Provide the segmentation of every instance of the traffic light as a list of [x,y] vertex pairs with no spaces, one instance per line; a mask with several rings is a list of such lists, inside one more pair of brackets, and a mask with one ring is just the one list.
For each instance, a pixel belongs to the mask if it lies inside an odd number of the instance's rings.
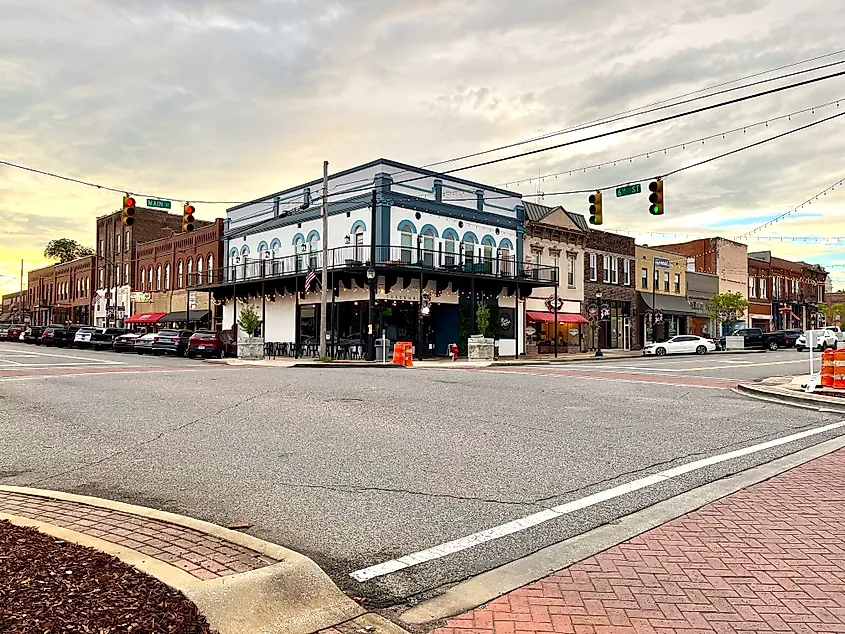
[[134,218],[136,211],[136,200],[128,195],[123,197],[122,220],[122,224],[125,226],[129,226],[133,225],[135,220]]
[[602,193],[598,190],[595,194],[591,194],[588,199],[590,204],[589,211],[591,215],[589,220],[590,224],[597,225],[603,224],[602,211]]
[[188,203],[183,204],[183,209],[182,232],[191,232],[195,230],[194,218],[195,208]]
[[649,184],[649,190],[652,192],[649,197],[650,204],[649,209],[650,214],[655,215],[664,215],[664,205],[663,182],[661,178],[658,178]]

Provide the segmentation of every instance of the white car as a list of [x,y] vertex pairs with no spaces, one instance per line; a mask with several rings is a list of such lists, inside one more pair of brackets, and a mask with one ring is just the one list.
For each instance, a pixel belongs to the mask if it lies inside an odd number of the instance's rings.
[[827,329],[818,329],[805,332],[796,340],[795,347],[797,351],[802,352],[808,350],[807,337],[812,332],[816,343],[813,349],[822,351],[829,348],[835,350],[837,347],[837,337],[834,331]]
[[94,327],[84,327],[79,329],[75,334],[73,343],[74,347],[81,348],[86,348],[91,346],[92,335],[98,331],[98,328]]
[[708,339],[693,335],[680,335],[671,338],[666,341],[653,344],[648,344],[643,351],[643,355],[650,355],[663,356],[667,354],[705,354],[716,350],[716,344],[714,340]]

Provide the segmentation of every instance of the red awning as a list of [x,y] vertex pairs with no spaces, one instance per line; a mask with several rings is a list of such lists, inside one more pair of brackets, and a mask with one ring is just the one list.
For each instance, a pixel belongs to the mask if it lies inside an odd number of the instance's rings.
[[[541,311],[526,311],[527,320],[531,322],[541,322],[554,323],[554,313]],[[587,319],[580,314],[558,313],[558,323],[582,324],[589,323]]]
[[123,323],[128,324],[142,323],[144,324],[151,323],[155,323],[168,313],[163,312],[157,312],[153,313],[142,313],[131,316],[125,319]]

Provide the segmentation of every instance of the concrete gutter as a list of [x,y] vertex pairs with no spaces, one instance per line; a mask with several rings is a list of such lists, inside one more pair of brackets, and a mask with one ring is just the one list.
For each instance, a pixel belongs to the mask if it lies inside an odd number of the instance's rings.
[[782,386],[755,384],[739,384],[735,391],[755,399],[789,405],[806,409],[810,409],[821,412],[845,413],[845,398],[827,396],[800,391]]
[[307,634],[364,616],[367,611],[345,595],[312,560],[296,552],[249,535],[181,515],[94,497],[24,487],[0,486],[1,491],[69,501],[155,519],[200,531],[276,559],[278,563],[259,569],[206,581],[202,581],[183,570],[134,550],[88,535],[24,517],[0,514],[0,518],[9,520],[18,525],[35,526],[45,533],[108,553],[181,591],[192,600],[220,634]]

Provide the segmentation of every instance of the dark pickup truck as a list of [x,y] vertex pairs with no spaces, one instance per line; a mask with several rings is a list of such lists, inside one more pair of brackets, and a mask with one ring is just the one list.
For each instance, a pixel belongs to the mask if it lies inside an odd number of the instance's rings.
[[[744,337],[744,349],[759,349],[773,351],[787,347],[789,338],[786,331],[764,332],[759,328],[745,328],[734,331],[730,336],[740,336]],[[725,350],[726,344],[726,337],[719,338],[718,346],[720,350]]]
[[103,329],[99,329],[91,335],[90,346],[95,350],[111,350],[113,347],[113,343],[115,338],[121,335],[126,334],[126,330],[122,328],[105,328]]

